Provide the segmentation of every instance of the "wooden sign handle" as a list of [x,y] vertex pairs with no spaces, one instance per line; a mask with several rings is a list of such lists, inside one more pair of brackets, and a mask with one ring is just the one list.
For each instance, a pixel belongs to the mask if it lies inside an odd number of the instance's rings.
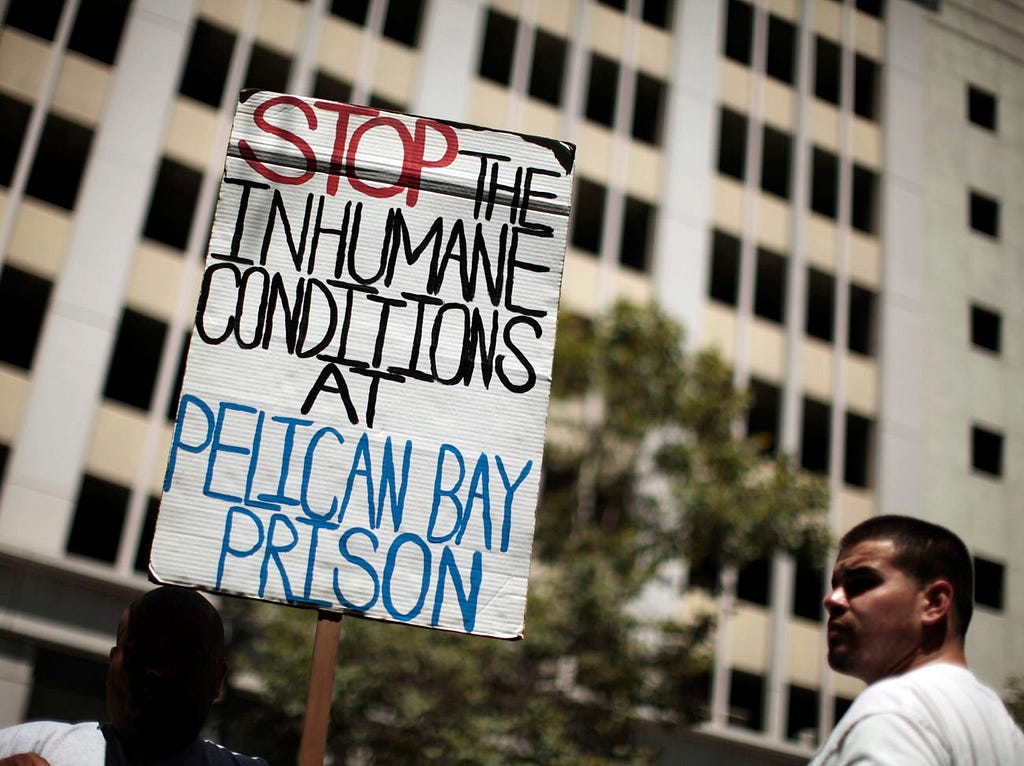
[[305,715],[297,762],[298,766],[323,766],[330,717],[342,613],[320,610],[315,633]]

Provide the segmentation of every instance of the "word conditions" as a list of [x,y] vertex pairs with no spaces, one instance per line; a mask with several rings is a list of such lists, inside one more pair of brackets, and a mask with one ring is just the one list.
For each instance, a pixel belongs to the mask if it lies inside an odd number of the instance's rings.
[[[190,394],[180,400],[163,490],[171,493],[179,476],[188,486],[203,487],[195,502],[225,509],[214,587],[233,589],[233,578],[251,576],[257,564],[259,598],[274,584],[287,602],[367,612],[381,606],[393,620],[407,622],[419,617],[431,599],[429,625],[438,626],[445,599],[454,594],[466,633],[474,630],[481,584],[487,575],[485,557],[498,556],[509,551],[520,489],[534,467],[531,460],[515,469],[497,454],[465,455],[456,445],[442,444],[437,450],[419,451],[410,440],[397,447],[388,436],[381,445],[364,432],[351,434],[301,418],[274,415],[243,404],[224,401],[212,404]],[[409,475],[420,461],[432,467],[433,479],[429,494],[429,514],[420,506],[405,514],[408,503],[421,504],[426,498],[410,498]],[[333,602],[321,597],[333,593]]]

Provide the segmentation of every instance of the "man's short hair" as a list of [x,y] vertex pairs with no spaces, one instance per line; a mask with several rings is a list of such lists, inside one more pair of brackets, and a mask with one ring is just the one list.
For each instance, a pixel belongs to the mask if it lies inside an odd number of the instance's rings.
[[952,586],[957,629],[961,637],[965,637],[973,612],[974,574],[971,556],[964,542],[953,532],[941,526],[913,517],[897,515],[884,515],[871,518],[855,526],[842,537],[839,543],[840,553],[864,541],[883,539],[892,541],[895,546],[894,566],[924,586],[939,579],[947,580]]

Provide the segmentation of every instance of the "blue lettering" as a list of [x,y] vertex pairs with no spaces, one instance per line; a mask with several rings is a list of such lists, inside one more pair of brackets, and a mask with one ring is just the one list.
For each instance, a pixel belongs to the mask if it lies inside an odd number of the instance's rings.
[[499,456],[495,455],[495,460],[506,492],[505,498],[500,550],[505,553],[509,548],[512,508],[515,492],[529,474],[532,467],[532,461],[527,461],[515,482],[510,484],[503,462]]
[[251,446],[231,445],[221,441],[227,414],[232,411],[250,414],[258,412],[255,408],[249,406],[226,402],[221,402],[210,448],[210,453],[203,493],[203,495],[228,502],[240,502],[242,497],[215,491],[211,488],[213,481],[213,475],[218,453],[222,452],[248,455],[251,451]]
[[272,416],[271,421],[284,424],[287,426],[283,443],[277,490],[276,494],[261,494],[257,496],[259,500],[280,505],[294,506],[300,503],[299,499],[289,497],[286,493],[286,488],[294,446],[295,432],[298,427],[306,427],[312,425],[314,421],[282,416]]
[[267,510],[279,510],[280,506],[275,503],[264,503],[252,498],[252,488],[256,473],[262,438],[263,426],[265,415],[264,411],[259,411],[252,444],[251,457],[247,474],[245,490],[245,504],[250,507],[261,508]]
[[343,521],[352,493],[354,483],[357,476],[362,476],[365,482],[368,517],[368,522],[371,528],[377,528],[373,494],[373,480],[370,460],[368,435],[364,432],[361,436],[354,452],[339,515],[339,521]]
[[471,564],[469,595],[466,594],[461,574],[456,565],[453,552],[449,547],[445,547],[442,552],[438,573],[431,626],[439,625],[445,587],[446,575],[450,577],[458,600],[463,619],[463,625],[466,631],[471,633],[474,629],[476,612],[480,586],[482,579],[482,555],[480,551],[473,551]]
[[364,559],[356,555],[349,550],[349,541],[352,536],[357,534],[364,535],[369,538],[372,548],[376,552],[379,544],[375,535],[368,530],[357,528],[350,528],[339,538],[338,549],[343,558],[363,570],[370,579],[373,585],[373,595],[363,604],[355,604],[345,597],[341,589],[339,579],[339,568],[334,568],[333,577],[334,592],[340,604],[356,611],[366,611],[373,607],[377,600],[380,593],[380,580],[373,566]]
[[[213,412],[202,400],[192,394],[184,394],[180,400],[178,410],[163,489],[164,493],[170,490],[175,469],[178,448],[196,455],[206,449],[212,442]],[[190,404],[205,417],[207,422],[204,439],[199,445],[187,444],[183,441],[182,437]]]
[[[266,545],[260,570],[260,580],[258,594],[260,598],[264,597],[268,576],[269,562],[273,561],[281,579],[285,598],[290,601],[295,600],[291,591],[289,578],[281,559],[281,554],[286,553],[294,548],[298,541],[297,530],[287,516],[276,512],[271,518],[266,538]],[[290,534],[287,542],[281,543],[276,541],[275,532],[280,527],[285,527]]]
[[471,481],[464,512],[455,540],[456,545],[461,544],[470,519],[475,502],[478,498],[482,503],[482,517],[484,528],[484,544],[487,549],[491,550],[491,532],[492,528],[490,512],[489,483],[489,464],[486,454],[481,453],[478,458]]
[[390,507],[394,532],[397,532],[401,526],[411,458],[412,444],[411,440],[406,440],[402,464],[400,488],[396,491],[395,469],[391,437],[388,436],[385,443],[377,507],[376,523],[370,525],[374,528],[379,528],[382,523],[382,518],[386,499],[390,496]]
[[[465,476],[465,463],[462,455],[458,449],[452,445],[442,443],[438,456],[434,485],[432,506],[428,529],[428,541],[433,542],[446,542],[456,533],[462,516],[463,506],[457,495]],[[454,507],[455,517],[448,532],[443,534],[435,531],[442,497],[448,497]],[[442,489],[445,459],[447,455],[452,455],[457,464],[458,471],[456,480],[450,488]]]
[[325,521],[331,518],[337,510],[338,500],[336,496],[332,498],[331,505],[328,512],[321,514],[316,513],[309,504],[308,497],[314,454],[321,439],[327,434],[334,435],[339,445],[344,443],[344,439],[338,431],[329,427],[324,427],[317,431],[312,438],[306,450],[300,496],[301,506],[305,515],[309,518],[318,521]]
[[[390,615],[395,619],[403,622],[407,622],[417,616],[422,609],[429,586],[429,574],[431,562],[431,556],[429,548],[422,539],[411,533],[405,533],[396,537],[389,550],[384,571],[384,578],[382,593],[384,606]],[[408,542],[420,548],[422,555],[422,575],[418,600],[407,612],[402,613],[396,607],[392,598],[391,585],[397,563],[399,549]],[[412,568],[407,565],[402,567],[404,572],[409,572]]]
[[[261,521],[254,513],[241,506],[231,506],[228,511],[226,519],[217,571],[216,588],[221,587],[225,566],[225,560],[228,555],[237,558],[245,558],[254,554],[263,545],[264,535]],[[257,533],[256,541],[250,548],[233,548],[231,544],[232,532],[236,514],[244,515],[251,521]]]

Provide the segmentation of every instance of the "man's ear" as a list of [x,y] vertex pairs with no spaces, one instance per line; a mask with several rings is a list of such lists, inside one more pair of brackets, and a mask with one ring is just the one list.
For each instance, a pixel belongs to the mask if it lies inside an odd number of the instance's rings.
[[940,579],[927,585],[921,593],[924,600],[924,608],[922,619],[925,625],[933,625],[950,616],[953,607],[954,593],[953,587],[948,580]]

